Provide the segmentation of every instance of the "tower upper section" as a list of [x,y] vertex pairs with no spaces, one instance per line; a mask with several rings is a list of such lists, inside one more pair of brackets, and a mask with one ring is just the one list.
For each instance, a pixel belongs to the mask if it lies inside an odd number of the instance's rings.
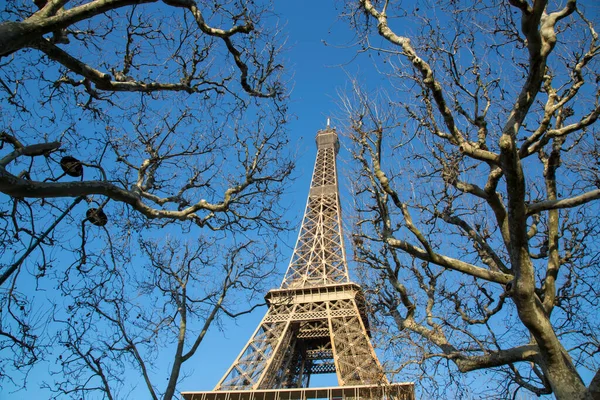
[[284,279],[280,288],[296,288],[329,285],[349,282],[349,276],[344,247],[336,163],[336,158],[339,148],[339,142],[336,130],[328,127],[317,133],[316,141],[318,150],[309,193],[306,209],[294,252]]

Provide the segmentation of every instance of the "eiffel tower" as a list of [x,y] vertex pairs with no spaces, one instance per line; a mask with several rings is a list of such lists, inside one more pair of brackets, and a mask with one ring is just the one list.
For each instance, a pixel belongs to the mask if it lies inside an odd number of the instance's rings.
[[[364,297],[360,286],[350,281],[343,240],[341,212],[336,164],[339,142],[335,129],[330,128],[328,123],[327,128],[318,132],[316,138],[318,150],[306,209],[293,255],[280,288],[269,291],[265,298],[270,307],[254,333],[237,358],[213,390],[209,392],[182,392],[184,400],[355,399],[414,400],[414,387],[413,383],[389,384],[371,344],[368,320],[365,311]],[[338,383],[337,387],[309,388],[311,375],[335,372]]]

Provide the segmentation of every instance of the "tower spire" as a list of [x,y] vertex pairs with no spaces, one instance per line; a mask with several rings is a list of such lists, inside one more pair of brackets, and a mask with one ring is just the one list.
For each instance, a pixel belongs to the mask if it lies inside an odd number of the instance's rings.
[[318,132],[316,138],[318,150],[308,198],[303,220],[293,255],[282,283],[281,288],[304,287],[350,282],[344,247],[336,163],[336,156],[339,150],[339,142],[336,131],[328,127]]

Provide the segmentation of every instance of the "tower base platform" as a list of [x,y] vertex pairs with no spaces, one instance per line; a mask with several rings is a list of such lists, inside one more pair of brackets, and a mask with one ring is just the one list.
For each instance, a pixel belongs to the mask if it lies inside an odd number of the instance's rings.
[[182,392],[184,400],[304,400],[313,399],[346,400],[415,400],[414,383],[395,383],[384,385],[365,385],[315,388],[297,388],[275,389],[250,390],[188,392]]

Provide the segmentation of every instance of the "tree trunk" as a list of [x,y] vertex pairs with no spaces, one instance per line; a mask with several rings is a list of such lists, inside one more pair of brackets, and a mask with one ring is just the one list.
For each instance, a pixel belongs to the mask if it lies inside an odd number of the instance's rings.
[[534,295],[520,298],[517,294],[514,299],[520,319],[533,335],[540,349],[541,367],[552,388],[553,392],[558,400],[593,400],[588,392],[570,357],[557,337],[548,317],[545,313],[541,301]]

